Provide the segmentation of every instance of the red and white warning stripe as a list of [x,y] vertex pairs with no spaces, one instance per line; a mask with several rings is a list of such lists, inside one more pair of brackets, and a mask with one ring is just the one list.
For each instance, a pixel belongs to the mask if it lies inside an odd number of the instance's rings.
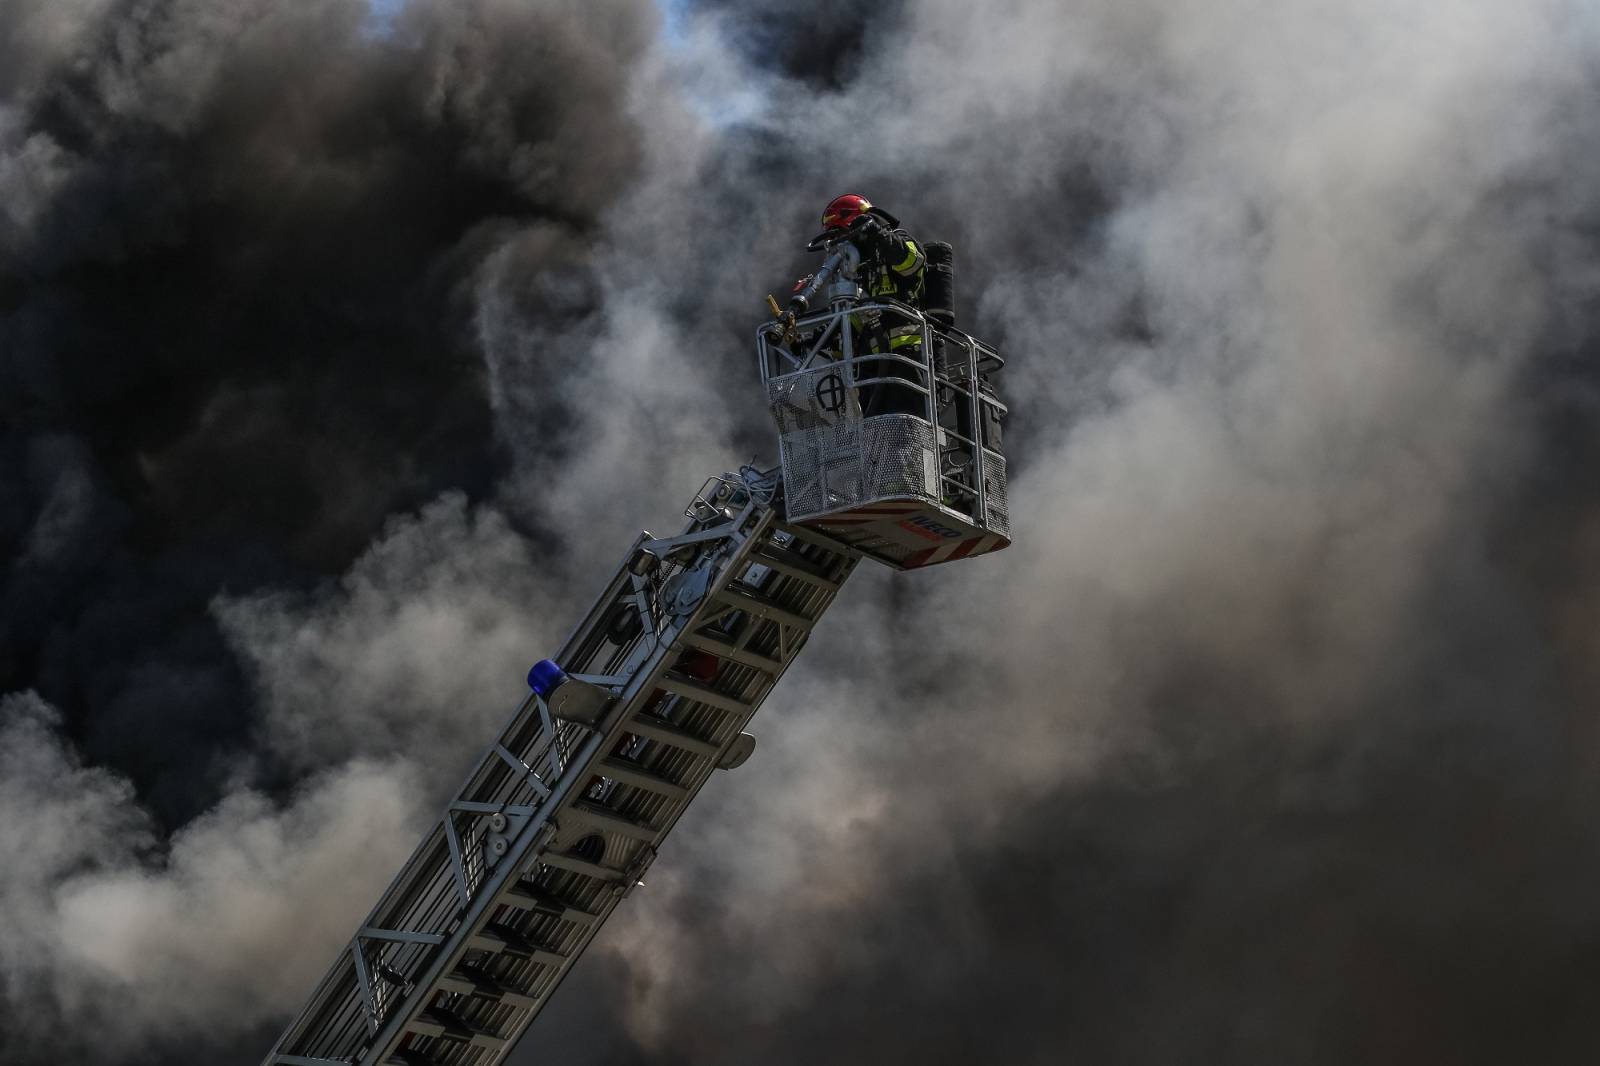
[[996,549],[1005,539],[996,534],[984,534],[922,550],[908,557],[902,565],[906,568],[915,568],[964,558],[971,555],[980,555]]
[[926,505],[912,502],[911,503],[881,504],[850,509],[831,516],[808,520],[807,524],[819,526],[847,526],[871,524],[885,518],[909,514],[924,510]]
[[927,505],[922,503],[910,502],[911,503],[882,504],[852,509],[849,514],[865,514],[888,515],[906,514],[926,509]]

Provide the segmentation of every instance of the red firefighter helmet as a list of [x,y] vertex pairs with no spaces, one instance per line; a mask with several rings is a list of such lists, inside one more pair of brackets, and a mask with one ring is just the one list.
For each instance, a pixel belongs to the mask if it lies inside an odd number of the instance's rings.
[[854,221],[865,213],[871,210],[873,205],[864,197],[857,194],[844,194],[831,201],[827,206],[821,220],[825,230],[843,229],[849,228]]

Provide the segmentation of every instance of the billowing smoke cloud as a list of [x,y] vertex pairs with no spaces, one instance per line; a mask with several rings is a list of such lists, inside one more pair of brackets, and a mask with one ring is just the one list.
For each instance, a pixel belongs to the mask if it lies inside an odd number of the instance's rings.
[[496,511],[467,512],[460,496],[449,493],[412,520],[392,522],[374,549],[356,561],[337,588],[309,597],[267,593],[214,605],[218,621],[253,673],[263,703],[262,740],[294,770],[301,773],[339,764],[353,757],[391,758],[417,752],[432,752],[439,785],[455,784],[462,761],[475,754],[521,696],[520,666],[528,651],[558,641],[568,624],[535,609],[558,595],[539,576],[536,560]]
[[[187,1036],[204,1042],[276,1019],[282,1007],[319,976],[327,946],[349,936],[347,902],[381,890],[389,877],[379,871],[403,861],[422,822],[417,799],[402,787],[416,775],[414,767],[350,760],[332,772],[306,778],[289,802],[281,806],[254,792],[239,789],[169,839],[159,842],[125,778],[82,764],[55,732],[60,717],[34,695],[8,697],[0,707],[0,795],[7,815],[0,851],[7,872],[0,885],[8,929],[1,967],[9,1022],[0,1044],[7,1061],[125,1061],[157,1037]],[[305,907],[305,892],[313,886],[330,895],[332,907]]]
[[[637,523],[667,521],[700,477],[770,448],[747,353],[761,294],[784,283],[827,198],[855,187],[959,250],[964,324],[1006,350],[1016,545],[1001,555],[907,578],[862,570],[762,716],[756,759],[714,783],[516,1059],[556,1046],[570,1062],[1010,1061],[1569,1062],[1594,1057],[1596,908],[1595,491],[1596,45],[1593,17],[1562,3],[1165,4],[786,6],[578,4],[404,4],[34,4],[13,8],[0,60],[0,332],[6,419],[0,528],[8,553],[0,738],[5,945],[6,1060],[132,1062],[204,1036],[218,1061],[253,1062],[415,840],[416,829],[515,696],[520,667],[558,639]],[[111,1025],[114,1050],[62,1035],[65,1020]]]

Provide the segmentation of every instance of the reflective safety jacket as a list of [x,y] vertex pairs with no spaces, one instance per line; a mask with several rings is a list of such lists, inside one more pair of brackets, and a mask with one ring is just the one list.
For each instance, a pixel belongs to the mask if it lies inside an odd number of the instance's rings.
[[[863,257],[858,275],[868,300],[880,297],[892,298],[921,310],[923,302],[926,255],[905,229],[895,228],[885,231],[879,239],[857,241],[857,247]],[[887,336],[871,337],[868,349],[882,351],[886,341],[889,351],[921,343],[921,332],[916,326],[896,325],[886,329]]]
[[905,229],[895,228],[885,231],[880,239],[858,241],[857,246],[863,259],[858,274],[868,298],[887,296],[921,309],[923,296],[926,255]]

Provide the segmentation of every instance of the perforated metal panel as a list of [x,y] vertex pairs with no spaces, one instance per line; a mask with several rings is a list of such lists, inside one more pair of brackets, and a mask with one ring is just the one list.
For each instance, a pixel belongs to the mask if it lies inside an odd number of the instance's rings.
[[876,499],[913,496],[936,501],[938,469],[932,427],[925,421],[905,414],[880,415],[862,420],[860,409],[840,370],[831,365],[770,380],[769,397],[779,436],[789,518],[798,520],[851,507]]
[[1006,462],[1003,457],[989,450],[984,451],[984,487],[985,499],[988,509],[988,527],[994,532],[1009,538],[1011,533],[1007,491]]
[[829,365],[769,381],[769,400],[780,435],[780,448],[790,515],[821,513],[858,502],[862,498],[860,412],[839,368]]
[[824,427],[860,422],[861,413],[852,390],[848,389],[843,370],[831,363],[816,368],[771,379],[768,384],[770,405],[780,434],[813,431]]
[[901,496],[916,496],[930,500],[938,500],[938,468],[932,427],[923,420],[907,415],[885,415],[868,419],[862,426],[866,497],[870,499]]

